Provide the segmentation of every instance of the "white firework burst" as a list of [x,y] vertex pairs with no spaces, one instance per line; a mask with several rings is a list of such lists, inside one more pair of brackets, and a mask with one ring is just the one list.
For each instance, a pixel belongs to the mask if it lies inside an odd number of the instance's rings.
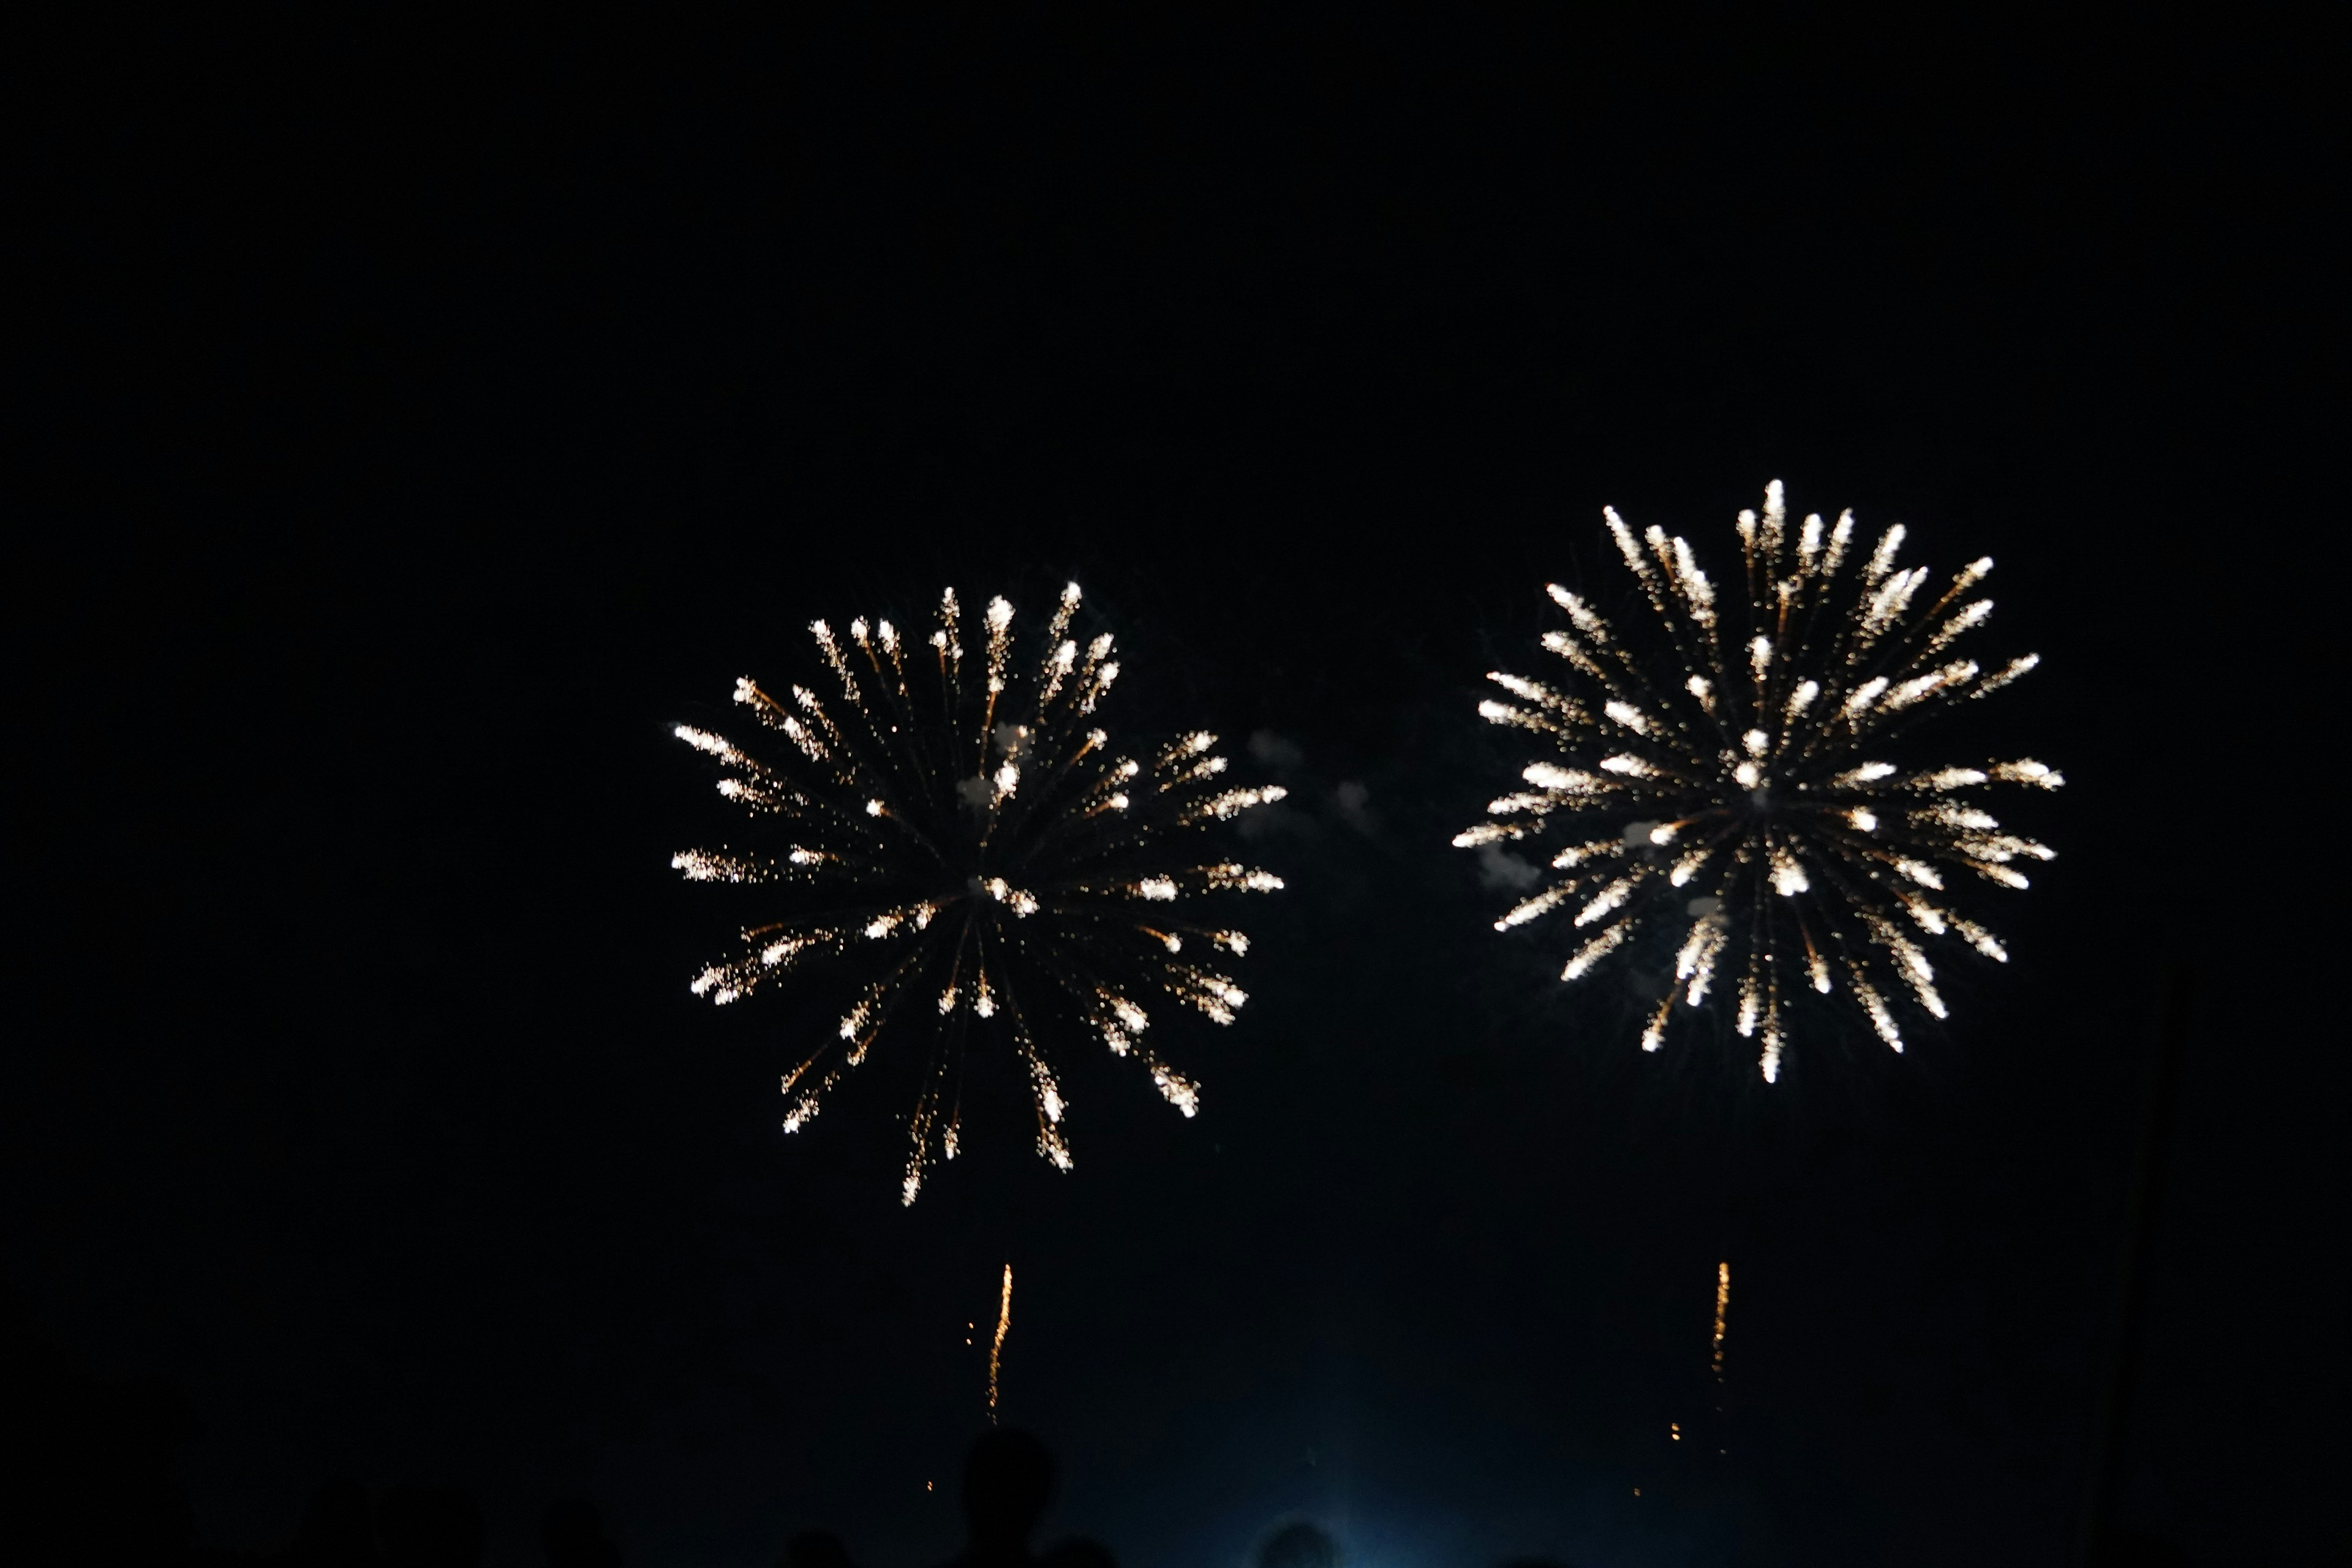
[[1186,1118],[1198,1110],[1199,1088],[1143,1042],[1156,1004],[1171,999],[1227,1025],[1247,998],[1218,965],[1247,950],[1243,932],[1197,922],[1184,911],[1205,895],[1279,889],[1281,879],[1262,869],[1179,853],[1200,829],[1283,796],[1280,787],[1234,787],[1212,734],[1195,731],[1140,755],[1121,754],[1097,717],[1119,668],[1107,634],[1084,646],[1068,635],[1081,593],[1066,588],[1034,663],[1015,661],[1013,605],[996,597],[982,616],[980,657],[967,659],[961,611],[952,589],[942,597],[935,629],[910,643],[890,621],[852,620],[845,644],[824,620],[811,626],[833,694],[793,684],[780,697],[744,678],[733,696],[759,720],[758,739],[740,742],[685,725],[676,734],[719,764],[719,791],[774,842],[765,852],[686,849],[671,861],[689,880],[776,884],[789,909],[744,931],[740,953],[696,975],[693,992],[722,1005],[823,959],[864,975],[834,1031],[782,1078],[789,1133],[815,1117],[830,1089],[888,1033],[919,1037],[924,1061],[901,1195],[912,1204],[934,1159],[958,1154],[964,1061],[978,1031],[1008,1046],[1032,1091],[1038,1152],[1061,1170],[1072,1163],[1063,1125],[1069,1105],[1032,1013],[1042,992],[1116,1054],[1135,1060]]
[[1696,1009],[1723,983],[1739,1035],[1759,1040],[1763,1079],[1777,1079],[1795,995],[1846,992],[1887,1046],[1903,1049],[1895,1002],[1946,1017],[1927,944],[1956,941],[1999,963],[2008,956],[1996,936],[1958,911],[1948,877],[2024,889],[2023,863],[2053,858],[2043,845],[2005,831],[1979,800],[1994,785],[2057,789],[2063,777],[2032,759],[1917,769],[1885,759],[1896,735],[1955,704],[1988,697],[2035,667],[2032,654],[1988,669],[1958,647],[1991,613],[1991,600],[1972,595],[1994,563],[1987,557],[1962,568],[1940,593],[1928,591],[1928,569],[1896,565],[1906,530],[1892,526],[1865,556],[1855,551],[1853,514],[1790,525],[1779,480],[1771,482],[1762,512],[1741,511],[1738,524],[1745,563],[1744,625],[1731,626],[1687,541],[1652,526],[1639,536],[1610,508],[1607,528],[1664,632],[1665,652],[1640,653],[1582,597],[1555,584],[1548,591],[1570,621],[1541,640],[1568,668],[1559,684],[1490,672],[1508,699],[1481,702],[1483,718],[1542,737],[1557,755],[1525,767],[1522,789],[1491,802],[1487,819],[1454,838],[1457,847],[1554,839],[1550,868],[1562,875],[1496,920],[1497,931],[1564,912],[1575,936],[1561,978],[1580,980],[1644,936],[1674,946],[1675,981],[1643,1032],[1644,1049],[1661,1048],[1677,1004]]

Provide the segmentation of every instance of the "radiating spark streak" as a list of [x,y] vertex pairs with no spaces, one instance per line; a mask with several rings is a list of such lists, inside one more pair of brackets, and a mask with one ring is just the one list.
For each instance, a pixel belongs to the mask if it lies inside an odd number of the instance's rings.
[[1642,1048],[1646,1052],[1655,1052],[1663,1047],[1665,1026],[1673,1005],[1674,994],[1670,989],[1654,1013],[1642,1038]]
[[1832,531],[1831,548],[1821,569],[1821,575],[1826,579],[1836,575],[1843,559],[1853,531],[1854,522],[1852,513],[1849,510],[1842,513]]
[[1997,780],[2024,784],[2036,787],[2053,790],[2063,785],[2063,775],[2042,763],[2028,759],[2015,762],[1995,764],[1990,771],[1990,776]]
[[[689,990],[718,1005],[739,1001],[765,982],[813,973],[821,956],[846,967],[851,985],[828,1041],[783,1079],[787,1132],[806,1127],[845,1074],[876,1048],[904,1049],[921,1063],[900,1197],[911,1204],[933,1162],[959,1154],[961,1086],[973,1041],[1008,1034],[1031,1087],[1040,1157],[1066,1171],[1066,1095],[1020,1002],[1034,984],[1069,998],[1087,1029],[1140,1064],[1157,1091],[1188,1118],[1199,1111],[1199,1085],[1137,1042],[1152,1021],[1140,1002],[1160,992],[1219,1024],[1232,1023],[1249,998],[1234,981],[1193,961],[1212,949],[1240,956],[1247,937],[1168,918],[1198,898],[1282,889],[1274,872],[1225,860],[1202,864],[1178,848],[1184,837],[1284,796],[1278,786],[1234,787],[1211,732],[1192,730],[1136,756],[1118,756],[1094,717],[1118,673],[1110,637],[1072,633],[1083,596],[1075,583],[1063,589],[1039,648],[1017,654],[1021,623],[1008,599],[986,601],[977,668],[966,668],[962,605],[950,589],[929,635],[866,616],[809,627],[833,686],[825,697],[795,683],[782,702],[746,676],[732,693],[759,722],[753,734],[729,736],[682,724],[676,735],[720,770],[719,793],[761,822],[787,824],[793,841],[756,855],[721,847],[678,850],[671,866],[689,881],[731,885],[783,899],[777,918],[745,931],[740,954],[697,972]],[[1585,721],[1580,704],[1531,685],[1538,712]]]
[[1628,921],[1612,926],[1585,944],[1569,962],[1562,973],[1562,980],[1573,980],[1580,977],[1605,955],[1618,947],[1633,933],[1633,922]]
[[1009,1332],[1010,1314],[1013,1289],[1013,1269],[1008,1262],[1003,1268],[1001,1288],[999,1315],[991,1344],[988,1377],[988,1416],[992,1426],[998,1423],[1002,1356],[1005,1340]]
[[1971,696],[1981,699],[2006,686],[2039,666],[2039,655],[2029,654],[2014,660],[1997,673],[1976,685]]
[[1604,712],[1614,722],[1639,734],[1648,735],[1654,732],[1654,725],[1636,707],[1622,700],[1612,700],[1604,704]]
[[689,850],[673,856],[671,866],[691,881],[755,882],[768,880],[774,875],[772,868],[764,861],[722,853]]
[[1554,908],[1570,895],[1571,889],[1568,884],[1545,890],[1516,906],[1493,923],[1496,931],[1505,931],[1536,919]]
[[1264,870],[1246,868],[1236,863],[1199,868],[1211,889],[1228,889],[1255,891],[1272,891],[1283,889],[1285,883],[1280,878]]
[[1832,983],[1826,961],[1815,943],[1810,931],[1801,922],[1800,929],[1807,952],[1807,973],[1810,984],[1818,994],[1829,994],[1832,988]]
[[1865,568],[1864,581],[1874,587],[1887,575],[1907,532],[1903,524],[1893,525],[1883,537]]
[[1853,719],[1865,712],[1887,689],[1890,681],[1884,676],[1868,680],[1850,693],[1842,705],[1841,711],[1845,718]]
[[2005,948],[1993,934],[1974,923],[1954,915],[1947,915],[1950,926],[1981,953],[2000,963],[2006,963],[2008,957]]
[[1696,973],[1705,957],[1706,950],[1721,937],[1721,921],[1710,917],[1702,917],[1693,924],[1676,961],[1675,972],[1677,978],[1686,978]]
[[1896,1005],[1947,1016],[1923,942],[1955,942],[1996,963],[2009,956],[1996,937],[1950,907],[1956,869],[2006,888],[2026,887],[2025,864],[2053,857],[2037,839],[2002,828],[1975,793],[1993,787],[2061,788],[2063,775],[2035,759],[1922,767],[1888,759],[1918,723],[2015,680],[2039,661],[1983,664],[1956,648],[1990,622],[1992,601],[1974,596],[1993,563],[1979,557],[1932,590],[1928,567],[1902,563],[1906,530],[1888,527],[1851,572],[1857,527],[1851,511],[1794,522],[1777,480],[1759,510],[1738,515],[1746,590],[1716,587],[1688,540],[1602,511],[1607,532],[1664,636],[1629,635],[1568,587],[1547,587],[1570,625],[1541,634],[1542,646],[1566,661],[1566,679],[1552,684],[1496,670],[1487,679],[1512,700],[1480,704],[1486,720],[1538,739],[1544,754],[1521,765],[1522,788],[1492,799],[1485,820],[1454,837],[1462,848],[1527,840],[1544,846],[1551,874],[1494,921],[1502,931],[1572,911],[1549,927],[1575,936],[1561,978],[1584,980],[1619,954],[1675,945],[1675,984],[1641,1029],[1643,1050],[1662,1049],[1678,1010],[1707,1006],[1720,970],[1734,1028],[1762,1044],[1758,1066],[1768,1082],[1780,1078],[1796,1001],[1843,993],[1890,1048],[1904,1048]]
[[679,725],[673,730],[676,737],[696,749],[731,765],[748,768],[756,766],[752,760],[722,737],[690,726]]
[[1603,917],[1624,905],[1632,891],[1643,879],[1639,875],[1618,879],[1601,890],[1574,918],[1573,924],[1581,927]]
[[1697,1006],[1707,994],[1716,960],[1727,943],[1727,932],[1720,921],[1702,921],[1694,931],[1691,939],[1677,960],[1677,978],[1689,980],[1685,997],[1687,1005]]

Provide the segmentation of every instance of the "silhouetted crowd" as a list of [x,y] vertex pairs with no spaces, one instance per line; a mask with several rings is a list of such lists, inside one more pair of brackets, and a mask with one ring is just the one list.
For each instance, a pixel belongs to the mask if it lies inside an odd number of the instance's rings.
[[[473,1496],[455,1488],[398,1487],[373,1498],[357,1479],[331,1480],[311,1496],[289,1544],[273,1551],[240,1553],[205,1550],[196,1543],[193,1509],[173,1469],[179,1452],[197,1433],[194,1416],[173,1384],[160,1379],[110,1383],[66,1373],[12,1292],[0,1289],[0,1563],[61,1568],[102,1564],[113,1568],[479,1568],[486,1545],[485,1514]],[[1045,1447],[1027,1434],[996,1429],[982,1436],[968,1457],[961,1486],[967,1542],[944,1568],[1114,1568],[1115,1555],[1100,1542],[1070,1538],[1037,1551],[1036,1535],[1055,1485],[1052,1462]],[[541,1516],[541,1542],[546,1568],[622,1568],[624,1557],[594,1507],[577,1500],[557,1502]],[[1341,1554],[1332,1536],[1310,1522],[1283,1525],[1257,1546],[1254,1568],[1339,1568]],[[2164,1542],[2115,1530],[2090,1554],[2095,1568],[2169,1568],[2185,1561]],[[806,1531],[782,1544],[779,1568],[854,1568],[861,1560],[835,1534]],[[1563,1568],[1557,1563],[1526,1559],[1505,1568]]]
[[[181,1452],[199,1434],[194,1414],[173,1384],[160,1378],[115,1383],[81,1373],[37,1326],[21,1297],[0,1283],[0,1564],[73,1568],[479,1568],[486,1549],[486,1519],[478,1500],[456,1488],[402,1487],[374,1496],[356,1479],[331,1479],[311,1495],[289,1542],[270,1551],[229,1553],[198,1544],[191,1500],[173,1471]],[[967,1542],[947,1568],[1114,1568],[1114,1553],[1097,1541],[1070,1538],[1038,1550],[1036,1536],[1054,1489],[1054,1468],[1045,1446],[1025,1433],[993,1429],[975,1443],[963,1469],[961,1496]],[[545,1568],[622,1568],[624,1556],[594,1507],[574,1499],[550,1507],[540,1522]],[[1311,1524],[1296,1522],[1265,1540],[1256,1556],[1257,1568],[1337,1568],[1341,1559],[1332,1538]],[[853,1568],[862,1561],[835,1535],[809,1531],[782,1545],[780,1568]]]
[[[215,1568],[474,1568],[481,1562],[485,1533],[482,1512],[472,1498],[456,1489],[415,1488],[389,1491],[373,1503],[357,1481],[337,1480],[321,1487],[305,1511],[294,1542],[281,1551],[239,1558],[205,1557],[155,1540],[156,1561],[207,1563]],[[968,1533],[963,1550],[940,1568],[1116,1568],[1113,1553],[1097,1541],[1074,1537],[1036,1552],[1034,1538],[1053,1490],[1053,1466],[1044,1445],[1024,1432],[991,1431],[973,1447],[964,1469],[961,1499]],[[542,1520],[541,1539],[547,1568],[620,1568],[622,1556],[593,1506],[572,1500],[552,1506]],[[1257,1552],[1257,1568],[1339,1568],[1339,1556],[1332,1537],[1309,1523],[1296,1523],[1276,1531]],[[835,1534],[807,1531],[793,1537],[783,1545],[779,1568],[855,1568],[858,1561]]]
[[[484,1513],[474,1497],[452,1488],[399,1487],[373,1499],[357,1479],[331,1479],[311,1497],[290,1544],[252,1554],[209,1552],[197,1547],[186,1493],[170,1475],[171,1459],[194,1426],[170,1385],[159,1383],[109,1386],[78,1382],[43,1389],[18,1382],[8,1393],[33,1397],[16,1405],[9,1426],[17,1436],[37,1438],[18,1450],[0,1493],[0,1534],[11,1563],[184,1568],[479,1568],[487,1541]],[[1103,1543],[1077,1537],[1035,1551],[1036,1531],[1053,1491],[1053,1466],[1044,1445],[1024,1433],[998,1430],[983,1435],[969,1455],[961,1487],[967,1543],[943,1568],[1115,1568],[1116,1558]],[[623,1557],[594,1507],[577,1500],[555,1503],[542,1517],[541,1537],[546,1568],[621,1568]],[[1258,1568],[1338,1568],[1339,1555],[1329,1535],[1302,1522],[1278,1531],[1257,1553]],[[834,1534],[810,1531],[792,1536],[781,1551],[780,1568],[855,1568],[858,1561]]]
[[[115,1384],[62,1373],[19,1321],[0,1328],[15,1353],[0,1354],[0,1405],[11,1457],[0,1466],[0,1558],[46,1568],[479,1568],[487,1542],[484,1511],[473,1496],[454,1488],[401,1487],[374,1497],[356,1479],[331,1479],[310,1498],[289,1544],[248,1554],[208,1551],[197,1545],[187,1492],[172,1473],[178,1451],[196,1434],[194,1416],[173,1385],[159,1379]],[[943,1568],[1110,1568],[1117,1560],[1103,1544],[1085,1538],[1062,1541],[1038,1553],[1034,1539],[1054,1488],[1053,1466],[1045,1447],[1027,1434],[998,1430],[983,1435],[969,1455],[961,1486],[967,1543]],[[594,1507],[576,1500],[555,1503],[541,1520],[545,1568],[622,1568],[623,1556]],[[1297,1523],[1271,1537],[1258,1555],[1259,1568],[1339,1568],[1332,1539],[1311,1525]],[[782,1547],[781,1568],[853,1568],[859,1561],[836,1536],[814,1531],[795,1535]],[[0,1316],[20,1317],[19,1304],[0,1296]]]

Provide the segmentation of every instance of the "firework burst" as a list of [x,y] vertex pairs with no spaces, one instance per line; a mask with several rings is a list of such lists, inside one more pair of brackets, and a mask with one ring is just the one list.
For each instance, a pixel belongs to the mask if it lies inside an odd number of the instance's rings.
[[1512,700],[1482,701],[1482,717],[1544,737],[1559,755],[1525,767],[1526,790],[1492,801],[1487,820],[1454,837],[1463,848],[1561,836],[1549,867],[1562,875],[1496,921],[1499,931],[1558,912],[1567,916],[1577,942],[1561,976],[1574,982],[1645,936],[1675,943],[1675,978],[1641,1037],[1644,1050],[1660,1049],[1678,1000],[1695,1009],[1726,979],[1738,1034],[1760,1040],[1763,1079],[1777,1079],[1794,996],[1845,989],[1888,1046],[1903,1049],[1895,998],[1906,997],[1937,1019],[1948,1016],[1924,943],[1949,937],[2006,963],[1997,937],[1949,907],[1948,875],[2024,889],[2021,861],[2052,858],[2048,847],[2003,831],[1977,796],[1993,784],[2057,789],[2063,776],[2032,760],[1914,769],[1880,758],[1900,733],[1956,703],[1988,697],[2036,666],[2032,654],[1989,671],[1954,648],[1991,613],[1991,600],[1969,595],[1993,566],[1989,557],[1964,567],[1940,594],[1927,591],[1928,569],[1895,565],[1906,531],[1896,524],[1858,558],[1851,511],[1826,527],[1818,514],[1790,527],[1779,480],[1769,485],[1763,512],[1741,511],[1738,524],[1745,562],[1745,626],[1730,626],[1688,542],[1652,526],[1639,537],[1609,508],[1606,525],[1671,645],[1656,658],[1638,654],[1583,598],[1555,584],[1548,590],[1572,623],[1541,639],[1570,668],[1559,687],[1500,672],[1488,675]]
[[1067,634],[1081,595],[1066,588],[1033,666],[1015,660],[1013,605],[996,597],[981,618],[979,658],[967,659],[962,616],[952,589],[941,599],[936,630],[911,644],[890,621],[852,620],[845,644],[824,620],[811,626],[834,694],[793,684],[781,698],[744,678],[733,695],[760,722],[756,742],[680,725],[676,735],[719,764],[719,791],[774,843],[770,853],[687,849],[671,863],[690,880],[772,884],[786,895],[782,918],[744,930],[740,952],[699,973],[690,989],[719,1005],[828,959],[863,977],[835,1033],[782,1078],[788,1133],[805,1126],[845,1073],[864,1062],[885,1032],[921,1037],[924,1060],[902,1195],[911,1205],[933,1160],[958,1154],[965,1059],[976,1029],[1008,1044],[1032,1089],[1040,1154],[1066,1171],[1066,1096],[1024,1002],[1047,995],[1118,1055],[1139,1062],[1165,1098],[1191,1118],[1199,1089],[1142,1042],[1154,1002],[1171,998],[1226,1025],[1246,996],[1217,963],[1247,949],[1242,931],[1198,924],[1180,912],[1202,894],[1278,889],[1279,878],[1234,862],[1186,860],[1176,847],[1195,830],[1283,795],[1279,787],[1230,788],[1213,735],[1196,731],[1140,757],[1120,754],[1095,717],[1119,671],[1108,634],[1083,647]]

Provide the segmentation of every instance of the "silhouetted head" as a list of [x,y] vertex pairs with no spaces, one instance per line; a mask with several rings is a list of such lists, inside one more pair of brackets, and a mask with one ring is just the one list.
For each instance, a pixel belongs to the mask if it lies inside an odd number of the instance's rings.
[[1053,1477],[1050,1457],[1041,1442],[1024,1433],[993,1429],[976,1442],[966,1462],[962,1484],[962,1503],[974,1545],[1025,1547],[1050,1495]]
[[373,1505],[362,1482],[351,1478],[333,1478],[321,1484],[304,1509],[293,1557],[303,1564],[344,1564],[374,1562],[376,1528]]
[[837,1537],[824,1531],[805,1531],[795,1535],[787,1542],[782,1560],[782,1568],[854,1568],[845,1548]]
[[1040,1568],[1116,1568],[1115,1559],[1107,1547],[1090,1539],[1077,1538],[1059,1543],[1045,1552],[1040,1560]]
[[482,1554],[485,1531],[481,1508],[468,1493],[448,1488],[407,1488],[387,1492],[377,1510],[378,1530],[384,1544],[386,1561],[395,1568],[477,1568]]
[[1336,1543],[1328,1534],[1310,1523],[1301,1522],[1284,1527],[1265,1542],[1257,1556],[1257,1568],[1338,1568],[1339,1558]]
[[576,1500],[562,1500],[551,1505],[542,1516],[541,1539],[549,1568],[619,1568],[619,1552],[606,1534],[599,1513],[590,1503]]

